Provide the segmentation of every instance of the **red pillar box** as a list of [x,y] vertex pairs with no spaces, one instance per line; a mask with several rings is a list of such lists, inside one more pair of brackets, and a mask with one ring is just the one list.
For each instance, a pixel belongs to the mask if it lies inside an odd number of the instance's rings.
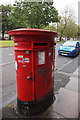
[[9,35],[13,35],[14,37],[14,41],[15,59],[16,74],[17,82],[17,101],[18,111],[23,114],[30,115],[41,112],[43,110],[50,106],[50,105],[53,101],[54,97],[53,91],[54,79],[54,39],[57,35],[57,33],[46,30],[36,29],[30,29],[24,28],[26,29],[18,29],[9,31]]

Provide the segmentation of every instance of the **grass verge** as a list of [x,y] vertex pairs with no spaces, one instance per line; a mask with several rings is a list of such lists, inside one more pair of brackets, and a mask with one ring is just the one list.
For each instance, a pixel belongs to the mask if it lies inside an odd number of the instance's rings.
[[60,43],[62,44],[67,41],[58,41],[55,43]]
[[[14,45],[14,41],[10,40],[0,40],[0,47],[13,47]],[[62,44],[66,41],[58,41],[55,43],[61,43]],[[79,39],[78,41],[80,41]]]
[[14,41],[10,40],[6,40],[5,42],[5,40],[1,40],[0,43],[0,47],[9,47],[14,46]]
[[[67,41],[61,40],[63,41],[58,41],[55,43],[60,43],[62,44]],[[76,41],[80,41],[80,40],[73,40]]]

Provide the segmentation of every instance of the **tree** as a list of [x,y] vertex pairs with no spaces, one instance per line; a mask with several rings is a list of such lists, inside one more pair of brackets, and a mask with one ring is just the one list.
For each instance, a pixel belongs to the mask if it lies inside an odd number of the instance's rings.
[[62,16],[60,22],[59,24],[58,22],[58,30],[60,37],[60,42],[62,39],[62,37],[65,29],[71,16],[70,13],[67,17],[66,15],[68,11],[65,11],[65,16]]
[[68,15],[68,19],[67,17],[62,18],[64,17],[61,18],[60,23],[58,23],[58,31],[60,38],[60,42],[62,39],[62,37],[67,37],[67,39],[73,38],[73,39],[78,37],[78,26],[75,22],[74,19],[69,16]]
[[78,39],[80,39],[80,26],[78,26]]
[[51,24],[46,27],[43,28],[46,30],[48,30],[57,32],[56,24],[54,23],[55,24]]
[[5,31],[8,31],[10,27],[9,24],[9,19],[8,18],[11,12],[11,6],[9,5],[3,6],[5,5],[1,5],[0,8],[0,16],[2,17],[2,21],[0,21],[0,22],[2,25],[2,39],[4,40],[5,39],[4,36]]
[[58,12],[53,6],[53,2],[32,2],[20,1],[16,1],[13,7],[13,11],[11,15],[11,17],[14,19],[12,19],[15,24],[14,28],[15,26],[15,28],[26,27],[37,28],[41,28],[45,27],[49,25],[49,23],[54,22],[55,22],[59,21],[58,16]]
[[79,25],[75,24],[74,20],[70,19],[68,22],[66,27],[64,31],[64,36],[67,36],[68,39],[72,38],[75,39],[73,38],[78,38],[78,26]]
[[[63,36],[64,36],[65,29],[68,30],[68,31],[71,30],[71,32],[73,27],[71,25],[75,24],[76,22],[75,21],[74,13],[73,10],[68,7],[67,5],[66,8],[63,11],[62,15],[61,16],[60,22],[58,23],[58,27],[57,27],[58,29],[57,29],[59,33],[59,36],[60,36],[60,42]],[[70,33],[68,35],[65,34],[67,38],[68,38],[70,35],[69,35]],[[74,28],[76,25],[74,25]],[[71,25],[69,23],[71,23]],[[75,38],[73,37],[73,38]],[[72,23],[73,23],[73,24]],[[71,27],[70,26],[71,26]]]

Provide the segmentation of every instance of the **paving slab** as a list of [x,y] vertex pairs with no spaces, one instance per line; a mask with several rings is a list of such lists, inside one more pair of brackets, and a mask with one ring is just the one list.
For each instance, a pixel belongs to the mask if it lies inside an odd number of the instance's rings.
[[65,118],[61,115],[55,112],[54,111],[53,105],[51,105],[41,116],[40,118],[54,118],[61,119],[59,118],[63,119],[62,118],[65,120],[67,120],[67,118]]
[[50,112],[50,113],[43,117],[41,118],[57,118],[58,119],[63,118],[66,120],[68,119],[66,117],[65,119],[64,117],[54,112]]
[[80,76],[78,70],[79,72],[80,67],[80,65],[75,71],[70,78],[70,80],[68,84],[67,84],[65,88],[69,89],[70,90],[77,91],[75,92],[80,92],[80,81],[79,83],[80,79]]
[[71,90],[78,92],[80,92],[80,89],[78,89],[78,77],[70,77],[71,80],[70,81],[66,86],[65,88]]
[[54,104],[53,105],[53,111],[59,114],[60,115],[65,117],[66,118],[78,118],[78,93],[64,88],[62,88],[59,90],[59,94],[56,95],[56,100]]

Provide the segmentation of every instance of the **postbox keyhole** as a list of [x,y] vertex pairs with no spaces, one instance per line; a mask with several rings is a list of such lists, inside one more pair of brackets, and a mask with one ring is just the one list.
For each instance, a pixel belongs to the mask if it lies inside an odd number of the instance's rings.
[[29,76],[27,76],[28,81],[29,80],[32,80],[32,73],[31,71]]

